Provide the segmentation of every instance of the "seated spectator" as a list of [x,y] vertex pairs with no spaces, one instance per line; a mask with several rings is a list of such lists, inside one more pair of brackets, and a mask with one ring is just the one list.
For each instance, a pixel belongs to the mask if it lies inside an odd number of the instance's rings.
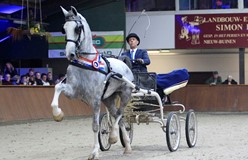
[[2,74],[0,74],[0,85],[2,85],[2,82],[3,78]]
[[11,80],[11,75],[7,73],[7,75],[6,73],[2,82],[2,85],[13,85],[12,81]]
[[44,73],[42,73],[41,76],[41,80],[43,84],[43,86],[49,86],[50,84],[47,80],[47,75]]
[[222,84],[222,79],[219,75],[217,71],[214,71],[212,76],[205,81],[206,84],[213,85]]
[[227,78],[222,84],[229,84],[227,85],[237,84],[237,83],[230,74]]
[[19,75],[16,80],[11,80],[13,85],[19,85],[20,81],[21,81],[21,77]]
[[55,82],[55,84],[57,84],[62,81],[65,77],[65,75],[63,74],[59,74],[58,78]]
[[35,77],[36,85],[43,85],[41,78],[41,73],[39,72],[35,72]]
[[16,81],[19,77],[20,79],[20,77],[17,72],[17,71],[10,62],[7,62],[4,69],[4,75],[9,74],[11,77],[11,81]]
[[50,85],[55,85],[55,83],[53,79],[52,73],[50,72],[48,72],[47,75],[47,81],[48,81]]
[[27,75],[22,75],[20,79],[19,85],[28,85],[29,84]]
[[25,75],[28,77],[34,76],[34,70],[31,68],[30,68],[28,73]]
[[29,77],[28,80],[28,85],[37,85],[36,81],[35,80],[35,76],[33,75]]

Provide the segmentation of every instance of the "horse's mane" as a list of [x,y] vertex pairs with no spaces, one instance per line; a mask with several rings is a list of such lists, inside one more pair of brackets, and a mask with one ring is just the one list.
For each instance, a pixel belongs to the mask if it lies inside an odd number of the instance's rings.
[[80,49],[84,52],[85,52],[84,50],[86,50],[86,54],[87,53],[97,53],[97,52],[94,46],[93,45],[92,37],[92,33],[89,25],[84,17],[79,13],[78,12],[78,16],[79,16],[84,27],[84,33],[85,39],[84,37],[84,42],[81,47]]

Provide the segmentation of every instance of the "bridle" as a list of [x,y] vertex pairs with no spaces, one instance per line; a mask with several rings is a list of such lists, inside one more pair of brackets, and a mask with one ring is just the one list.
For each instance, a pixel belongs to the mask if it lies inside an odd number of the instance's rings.
[[[74,32],[79,35],[77,39],[77,40],[68,39],[66,38],[65,40],[67,44],[67,42],[71,42],[75,43],[76,47],[76,51],[77,53],[80,48],[80,42],[82,29],[84,34],[85,33],[84,30],[84,26],[80,20],[74,19],[68,19],[70,20],[66,20],[66,22],[73,21],[77,24],[77,25]],[[63,27],[62,28],[62,33],[65,34],[65,31]]]

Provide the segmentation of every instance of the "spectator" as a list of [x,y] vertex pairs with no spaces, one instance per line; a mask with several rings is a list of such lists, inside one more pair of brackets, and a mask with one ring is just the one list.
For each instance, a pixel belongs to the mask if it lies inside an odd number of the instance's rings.
[[12,84],[15,85],[19,85],[20,81],[21,81],[21,77],[19,75],[16,80],[12,80]]
[[237,84],[237,83],[230,74],[227,78],[222,84],[229,84],[227,85]]
[[28,85],[29,84],[27,75],[22,75],[20,79],[19,85]]
[[205,83],[208,84],[213,85],[222,84],[222,79],[219,75],[217,71],[214,71],[212,76],[211,77],[207,79]]
[[11,80],[11,75],[7,73],[7,75],[6,73],[2,82],[2,85],[13,85],[12,81]]
[[11,77],[11,81],[16,81],[19,77],[20,79],[20,77],[17,72],[17,71],[10,62],[7,62],[4,69],[4,75],[9,74]]
[[30,68],[28,73],[26,74],[28,78],[29,77],[34,76],[34,70],[31,68]]
[[30,76],[28,81],[28,85],[37,85],[36,81],[35,80],[35,76],[33,75],[31,76]]
[[3,77],[1,73],[0,74],[0,85],[2,85],[2,83]]
[[63,74],[59,74],[58,78],[55,82],[55,84],[57,84],[62,81],[65,77],[65,75]]
[[132,63],[132,71],[135,72],[147,72],[147,68],[146,66],[150,64],[150,60],[148,54],[146,50],[142,50],[137,48],[140,43],[140,39],[137,34],[133,33],[131,33],[127,36],[126,40],[128,43],[130,47],[130,51],[128,51],[121,54],[127,56],[131,59]]
[[48,81],[50,85],[55,85],[55,83],[53,79],[52,73],[50,72],[48,72],[47,75],[47,81]]
[[216,0],[216,9],[221,9],[223,4],[222,0]]
[[35,72],[35,77],[36,85],[43,85],[41,78],[41,73],[39,72]]
[[41,75],[41,79],[43,86],[49,86],[50,84],[47,80],[47,74],[43,73]]

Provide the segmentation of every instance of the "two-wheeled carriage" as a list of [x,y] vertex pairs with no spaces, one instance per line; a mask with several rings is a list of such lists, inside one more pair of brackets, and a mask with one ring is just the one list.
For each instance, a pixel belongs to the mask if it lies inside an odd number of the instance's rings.
[[[197,136],[197,120],[195,112],[192,109],[185,113],[185,106],[177,102],[172,102],[169,95],[174,91],[187,85],[188,79],[185,79],[179,83],[170,86],[165,89],[157,88],[157,73],[136,73],[135,76],[135,83],[130,82],[126,81],[135,88],[132,93],[132,98],[125,110],[124,119],[126,128],[131,142],[133,138],[133,125],[134,123],[138,124],[143,123],[147,124],[154,122],[159,123],[163,131],[165,132],[167,145],[171,152],[176,151],[179,147],[181,135],[181,128],[180,121],[185,121],[185,131],[187,144],[190,148],[196,146]],[[113,119],[108,112],[101,114],[100,119],[100,130],[99,135],[100,149],[103,151],[110,150],[111,145],[108,141]],[[119,132],[121,144],[125,146],[123,139],[121,129]],[[167,111],[173,109],[173,107],[181,108],[176,111]]]

